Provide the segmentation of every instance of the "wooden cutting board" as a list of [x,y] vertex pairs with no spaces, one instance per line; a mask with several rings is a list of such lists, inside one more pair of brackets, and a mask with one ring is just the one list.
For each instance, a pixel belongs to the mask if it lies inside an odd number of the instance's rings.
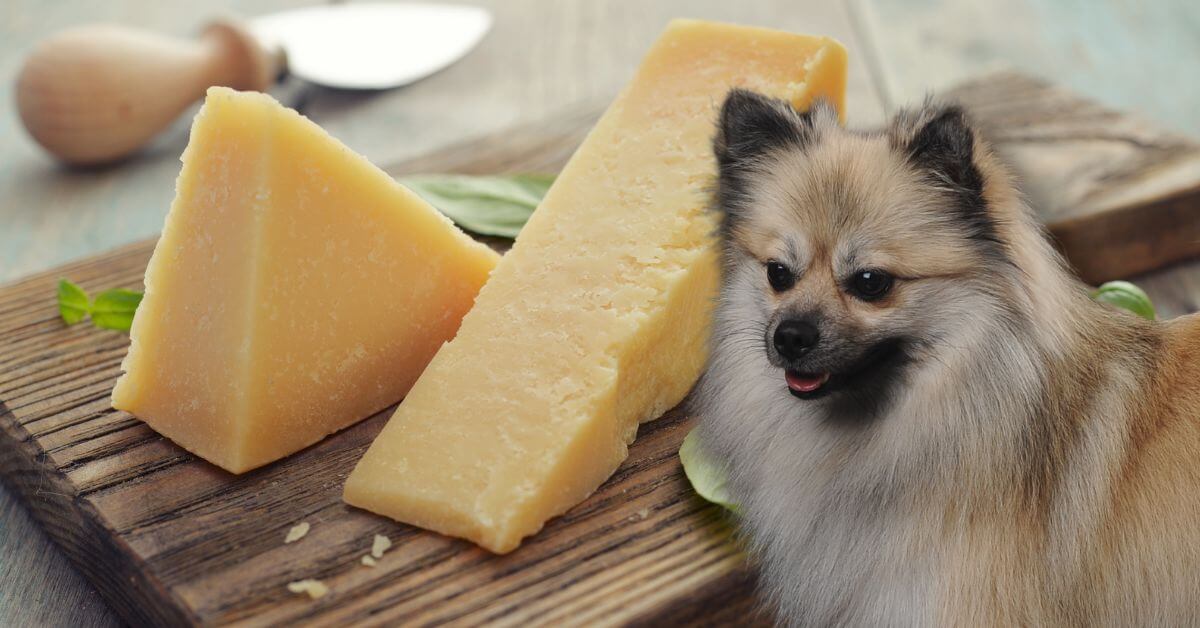
[[[391,408],[290,458],[241,476],[230,475],[182,451],[129,415],[109,408],[109,395],[128,344],[126,336],[81,325],[66,328],[58,318],[53,291],[58,277],[70,277],[91,292],[113,287],[138,288],[154,242],[141,242],[0,287],[0,477],[23,498],[38,521],[116,610],[132,624],[433,624],[748,623],[764,619],[754,614],[753,582],[720,511],[694,497],[681,472],[676,451],[691,422],[675,411],[643,427],[627,461],[598,492],[507,556],[495,557],[470,545],[348,508],[340,500],[342,481],[391,413]],[[1023,78],[1007,74],[975,82],[956,91],[1021,169],[1035,200],[1045,200],[1052,227],[1078,267],[1118,275],[1198,254],[1200,217],[1197,145]],[[460,146],[388,169],[394,173],[552,171],[563,165],[600,111],[585,108],[545,122]],[[1200,299],[1200,263],[1190,263],[1140,278],[1165,317],[1195,310]],[[318,577],[332,589],[317,601],[287,592],[286,582]],[[374,569],[360,564],[377,533],[388,536],[394,544]],[[286,546],[283,541],[289,527],[304,520],[312,526],[307,537]]]

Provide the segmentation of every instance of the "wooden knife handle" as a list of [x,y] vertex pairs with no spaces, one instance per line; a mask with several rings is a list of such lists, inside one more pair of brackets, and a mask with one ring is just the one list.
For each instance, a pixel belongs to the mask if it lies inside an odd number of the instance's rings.
[[210,86],[220,85],[247,90],[265,91],[276,79],[282,64],[282,52],[266,52],[246,29],[232,21],[219,21],[209,25],[197,41],[179,40],[114,25],[96,25],[69,29],[44,40],[31,51],[17,79],[16,95],[19,114],[30,135],[54,156],[70,164],[91,165],[114,161],[131,154],[168,126]]

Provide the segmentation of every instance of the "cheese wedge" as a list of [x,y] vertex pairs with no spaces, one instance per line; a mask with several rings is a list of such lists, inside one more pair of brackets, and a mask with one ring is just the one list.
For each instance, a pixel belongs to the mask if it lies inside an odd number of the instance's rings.
[[611,475],[626,456],[640,421],[654,419],[683,399],[702,369],[718,272],[706,191],[716,173],[711,147],[716,109],[729,89],[735,85],[789,100],[801,108],[821,96],[842,107],[846,62],[845,50],[833,40],[761,29],[685,20],[672,22],[648,54],[632,82],[614,102],[566,166],[483,290],[457,335],[436,357],[348,479],[344,494],[348,503],[449,535],[465,537],[494,552],[509,552],[551,518],[583,500]]
[[188,450],[232,472],[242,472],[288,455],[401,399],[441,345],[451,337],[500,256],[464,234],[428,204],[305,118],[264,95],[213,87],[194,122],[174,200],[145,276],[145,295],[131,327],[131,346],[112,396],[113,407],[130,412]]

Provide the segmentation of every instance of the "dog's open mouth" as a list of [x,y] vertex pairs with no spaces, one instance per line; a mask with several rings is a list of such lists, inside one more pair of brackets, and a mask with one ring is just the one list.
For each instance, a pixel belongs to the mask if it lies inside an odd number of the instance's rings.
[[809,395],[818,391],[827,383],[830,377],[830,373],[826,372],[814,374],[812,373],[803,373],[792,370],[786,370],[785,377],[789,389],[793,394],[800,395]]
[[878,343],[857,361],[844,370],[835,373],[827,371],[819,372],[808,372],[791,369],[785,369],[785,380],[790,393],[797,398],[808,400],[822,397],[837,390],[847,387],[858,386],[873,380],[882,380],[888,373],[901,367],[908,361],[908,355],[903,349],[903,342],[899,339],[890,339]]

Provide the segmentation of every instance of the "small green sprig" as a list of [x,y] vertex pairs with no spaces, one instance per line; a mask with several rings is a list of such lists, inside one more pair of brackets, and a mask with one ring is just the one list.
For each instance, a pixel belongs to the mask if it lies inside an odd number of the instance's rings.
[[58,284],[57,293],[60,316],[67,325],[74,325],[90,315],[92,323],[95,327],[125,332],[129,332],[135,312],[143,297],[143,293],[125,289],[113,289],[102,292],[93,299],[80,287],[64,277]]
[[541,174],[519,174],[478,176],[434,174],[403,176],[397,180],[416,193],[464,229],[483,235],[515,238],[538,205],[555,179],[555,175]]
[[60,279],[58,285],[57,292],[60,315],[67,325],[73,325],[81,321],[87,316],[91,309],[90,299],[84,290],[72,282],[66,279]]
[[733,500],[728,489],[725,469],[711,459],[702,448],[696,430],[692,429],[686,436],[679,451],[680,459],[686,476],[696,493],[705,500],[723,507],[735,513],[739,512],[738,506]]
[[1094,300],[1126,310],[1149,320],[1155,320],[1156,314],[1153,304],[1147,294],[1136,285],[1126,281],[1110,281],[1097,288],[1091,295]]

